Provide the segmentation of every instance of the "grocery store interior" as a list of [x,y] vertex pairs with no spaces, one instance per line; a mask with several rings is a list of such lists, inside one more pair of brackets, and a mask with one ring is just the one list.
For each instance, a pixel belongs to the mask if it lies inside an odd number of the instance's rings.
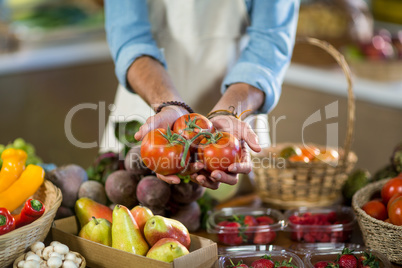
[[[308,144],[323,145],[328,143],[330,129],[337,132],[337,138],[334,142],[340,150],[347,148],[356,156],[356,161],[345,176],[356,170],[363,171],[371,177],[388,176],[397,149],[401,155],[402,129],[402,0],[301,0],[297,30],[297,38],[291,62],[285,75],[280,99],[277,105],[268,115],[271,144]],[[98,160],[99,147],[109,114],[109,108],[114,102],[118,82],[115,72],[115,66],[107,43],[104,25],[105,21],[103,0],[0,0],[0,144],[3,149],[20,137],[35,150],[35,161],[57,166],[76,164],[87,170]],[[270,187],[260,181],[265,171],[254,170],[248,175],[243,175],[236,186],[221,185],[220,191],[207,190],[219,203],[247,205],[264,202],[258,187]],[[335,58],[326,50],[305,42],[307,36],[332,45],[344,57],[340,60]],[[342,68],[343,58],[351,72],[352,86],[348,88],[347,78]],[[326,110],[333,102],[337,105],[336,114],[326,118]],[[360,231],[352,235],[353,242],[363,243]],[[85,148],[72,143],[70,138],[92,146]],[[313,122],[308,120],[317,112],[320,118]],[[399,264],[393,263],[392,267],[401,267],[402,261],[399,255]],[[402,229],[397,229],[398,235],[402,238]],[[400,167],[402,167],[402,156],[399,155]],[[273,201],[273,207],[279,206]]]

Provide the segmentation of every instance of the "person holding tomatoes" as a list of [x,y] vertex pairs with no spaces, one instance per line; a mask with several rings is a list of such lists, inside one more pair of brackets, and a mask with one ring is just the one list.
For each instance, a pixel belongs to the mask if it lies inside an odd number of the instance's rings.
[[[106,28],[107,38],[116,67],[115,72],[120,83],[115,100],[115,108],[112,112],[101,147],[105,150],[115,150],[114,143],[109,140],[113,135],[113,124],[121,117],[125,121],[136,119],[144,123],[134,138],[142,141],[148,132],[160,128],[171,128],[177,119],[192,112],[191,108],[201,114],[211,114],[209,118],[216,130],[230,133],[241,142],[241,159],[224,170],[207,171],[203,163],[195,163],[190,166],[192,180],[206,187],[214,189],[218,188],[219,183],[236,184],[238,173],[249,173],[251,169],[250,156],[245,146],[256,152],[261,151],[261,145],[266,146],[268,141],[261,142],[261,138],[268,139],[268,131],[259,138],[248,123],[235,115],[248,110],[248,115],[262,114],[267,128],[267,114],[277,104],[281,91],[281,86],[285,72],[289,64],[294,44],[299,4],[299,0],[185,0],[127,0],[121,1],[105,0]],[[181,182],[177,176],[157,174],[160,179],[175,184]]]

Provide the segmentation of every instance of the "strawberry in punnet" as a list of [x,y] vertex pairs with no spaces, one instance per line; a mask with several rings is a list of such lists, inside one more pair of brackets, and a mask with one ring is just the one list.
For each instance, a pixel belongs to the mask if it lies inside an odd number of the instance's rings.
[[254,227],[258,225],[258,223],[256,219],[252,216],[248,215],[246,217],[245,215],[243,222],[242,222],[245,227],[245,231],[244,232],[247,238],[247,239],[251,241],[253,239],[254,231]]
[[358,268],[359,266],[358,260],[356,256],[353,254],[353,250],[351,250],[348,248],[344,248],[341,254],[342,255],[338,255],[337,261],[340,268]]
[[256,268],[273,268],[275,267],[275,263],[272,261],[271,256],[265,255],[263,257],[255,261],[251,264],[251,267]]
[[258,216],[260,217],[256,217],[256,220],[260,226],[262,224],[268,225],[273,224],[275,222],[271,217],[267,216]]
[[371,253],[364,252],[364,254],[358,258],[359,264],[359,268],[379,268],[379,262],[377,261],[375,256]]
[[321,261],[319,262],[318,262],[314,264],[314,268],[335,268],[336,266],[336,264],[334,262],[330,261]]
[[283,260],[282,263],[281,263],[277,261],[275,263],[275,268],[285,268],[289,267],[298,268],[296,265],[292,264],[292,258],[290,258],[289,261]]
[[227,245],[238,245],[242,244],[243,240],[243,238],[238,229],[242,226],[237,222],[223,221],[218,224],[218,226],[224,227],[224,233],[219,233],[218,236],[219,241]]
[[267,230],[257,230],[254,235],[253,243],[255,244],[262,245],[271,243],[276,237],[276,233],[275,231]]
[[228,266],[228,268],[249,268],[249,266],[245,264],[241,261],[240,260],[236,266],[230,258],[230,260],[231,266]]

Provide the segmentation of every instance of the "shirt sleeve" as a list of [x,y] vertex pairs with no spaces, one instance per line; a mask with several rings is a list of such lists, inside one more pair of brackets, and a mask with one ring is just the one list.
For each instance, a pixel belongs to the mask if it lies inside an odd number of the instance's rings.
[[249,84],[261,90],[265,93],[265,100],[263,105],[257,113],[266,113],[272,110],[278,102],[281,91],[281,87],[286,70],[289,64],[293,49],[298,16],[299,4],[299,0],[254,0],[249,3],[250,9],[250,26],[246,29],[249,36],[249,42],[242,52],[238,61],[226,76],[222,84],[221,90],[223,94],[231,84],[240,82]]
[[105,26],[108,44],[115,64],[115,71],[119,82],[128,89],[129,87],[126,77],[128,68],[139,57],[145,55],[151,56],[159,61],[166,67],[166,62],[162,52],[157,46],[155,41],[152,36],[150,23],[148,17],[147,1],[143,0],[119,0],[117,4],[115,0],[105,0]]

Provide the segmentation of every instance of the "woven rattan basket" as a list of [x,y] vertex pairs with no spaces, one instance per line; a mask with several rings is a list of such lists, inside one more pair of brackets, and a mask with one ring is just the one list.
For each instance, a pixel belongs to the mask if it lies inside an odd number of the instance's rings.
[[[356,156],[350,149],[354,130],[355,112],[355,102],[352,87],[351,72],[342,54],[332,46],[326,42],[312,38],[297,39],[297,43],[306,43],[321,48],[333,57],[340,66],[345,74],[348,85],[348,112],[346,138],[345,137],[344,147],[339,149],[335,148],[339,155],[338,163],[327,163],[320,161],[313,161],[309,163],[293,163],[286,160],[285,165],[264,165],[264,161],[272,161],[274,157],[278,156],[280,151],[290,144],[278,144],[274,147],[266,148],[260,153],[252,155],[253,171],[256,190],[263,202],[268,204],[273,207],[281,209],[290,209],[303,206],[308,207],[325,206],[332,205],[341,199],[341,189],[343,184],[347,178],[347,174],[352,170],[357,160]],[[324,150],[324,146],[316,145],[312,145]]]
[[385,254],[390,261],[402,265],[402,226],[394,225],[374,218],[365,213],[361,208],[366,202],[370,201],[371,197],[382,189],[382,187],[390,180],[381,180],[381,181],[370,184],[361,189],[353,195],[352,206],[354,210],[361,230],[363,235],[364,242],[367,247]]
[[0,267],[6,267],[14,262],[15,259],[24,253],[27,248],[37,241],[43,241],[47,235],[51,227],[53,220],[62,201],[62,195],[60,189],[55,186],[49,181],[45,180],[45,181],[33,196],[33,198],[37,199],[43,202],[46,209],[44,214],[38,219],[32,223],[23,227],[17,229],[9,233],[0,236]]

